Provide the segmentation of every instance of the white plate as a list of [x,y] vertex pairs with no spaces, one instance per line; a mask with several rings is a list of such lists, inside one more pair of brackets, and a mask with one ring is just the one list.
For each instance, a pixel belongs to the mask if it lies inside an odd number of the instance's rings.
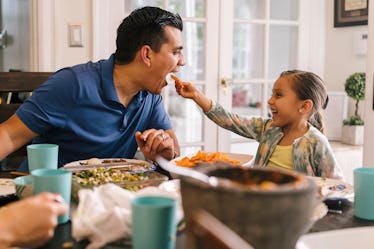
[[[85,166],[89,166],[91,165],[86,163],[90,160],[91,160],[92,164],[99,165],[103,164],[102,165],[103,168],[107,165],[112,164],[112,162],[109,163],[103,163],[104,160],[109,160],[113,161],[117,160],[125,160],[124,165],[129,164],[134,164],[133,170],[130,171],[139,172],[154,170],[156,167],[154,165],[149,162],[141,160],[134,159],[120,158],[95,158],[95,160],[90,159],[74,161],[64,165],[63,168],[67,169],[71,168],[80,167],[84,168]],[[119,167],[120,167],[122,162],[113,162],[114,163]],[[140,164],[145,166],[141,166],[137,167],[136,166]]]
[[297,244],[296,249],[350,249],[374,249],[374,227],[363,227],[334,230],[323,232],[310,233],[302,236],[299,240]]
[[14,194],[15,192],[15,185],[14,187],[13,179],[4,178],[0,178],[0,195],[5,195]]
[[317,177],[310,177],[317,185],[320,189],[321,193],[322,196],[332,198],[336,197],[341,198],[352,198],[354,194],[354,189],[352,185],[346,182],[340,180],[327,178]]
[[180,194],[180,180],[178,179],[172,179],[174,180],[169,180],[162,183],[158,186],[159,188],[168,192],[171,192]]

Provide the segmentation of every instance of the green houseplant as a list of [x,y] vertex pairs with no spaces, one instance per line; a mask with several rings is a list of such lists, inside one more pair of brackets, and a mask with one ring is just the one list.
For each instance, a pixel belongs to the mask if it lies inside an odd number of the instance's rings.
[[349,76],[346,80],[345,85],[345,91],[349,97],[356,101],[355,104],[354,115],[351,116],[343,121],[343,128],[342,141],[349,144],[358,145],[363,143],[363,129],[364,121],[361,117],[358,112],[359,105],[359,101],[364,100],[365,96],[365,72],[355,72]]
[[359,102],[360,100],[364,100],[365,94],[365,73],[361,72],[358,72],[351,74],[347,79],[345,83],[345,91],[349,97],[350,97],[356,101],[354,115],[343,121],[344,126],[345,125],[364,125],[364,122],[358,113]]

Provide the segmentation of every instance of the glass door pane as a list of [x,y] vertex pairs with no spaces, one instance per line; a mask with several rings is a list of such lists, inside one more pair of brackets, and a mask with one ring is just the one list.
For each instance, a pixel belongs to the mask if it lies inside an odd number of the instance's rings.
[[299,0],[271,0],[270,3],[270,19],[288,20],[292,20],[297,21],[299,17]]
[[236,79],[262,78],[264,73],[264,58],[265,46],[264,42],[265,34],[265,25],[261,24],[252,24],[234,23],[233,42],[233,56],[232,61],[233,65],[233,78]]
[[[186,81],[193,82],[201,91],[205,92],[205,48],[206,21],[205,18],[205,0],[195,1],[179,1],[175,0],[170,2],[170,7],[175,6],[175,11],[181,15],[184,21],[183,37],[184,41],[184,47],[183,51],[186,64],[180,71],[177,76]],[[174,85],[170,85],[165,93],[168,93],[167,107],[174,130],[182,147],[181,154],[192,154],[204,148],[203,119],[203,115],[198,106],[191,100],[185,99],[175,93]]]
[[257,19],[263,19],[265,18],[266,10],[266,2],[263,0],[234,0],[234,18]]
[[6,41],[0,49],[0,71],[19,70],[26,71],[30,71],[30,54],[29,21],[30,16],[29,11],[29,1],[0,0],[0,33],[7,33]]
[[193,81],[200,80],[204,80],[204,67],[205,63],[204,52],[205,30],[205,23],[198,22],[186,21],[184,23],[183,35],[184,43],[184,47],[183,51],[186,64],[185,66],[181,68],[179,75],[183,80]]
[[263,90],[262,84],[251,83],[234,84],[232,91],[232,108],[233,112],[239,115],[247,117],[254,116],[261,116],[262,98],[261,98]]
[[296,69],[297,65],[298,51],[298,26],[282,25],[271,25],[269,33],[269,57],[268,74],[267,78],[276,79],[282,71],[292,69]]
[[206,5],[205,0],[184,1],[178,0],[170,0],[168,9],[173,12],[178,12],[181,16],[186,17],[205,17],[205,13],[206,9],[205,10]]

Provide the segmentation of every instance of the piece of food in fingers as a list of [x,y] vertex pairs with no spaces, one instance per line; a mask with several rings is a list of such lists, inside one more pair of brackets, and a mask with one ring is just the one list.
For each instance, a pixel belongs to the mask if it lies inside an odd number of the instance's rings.
[[173,75],[169,76],[175,81],[175,86],[176,84],[177,89],[183,88],[183,83],[182,85],[183,81],[178,78],[177,76]]

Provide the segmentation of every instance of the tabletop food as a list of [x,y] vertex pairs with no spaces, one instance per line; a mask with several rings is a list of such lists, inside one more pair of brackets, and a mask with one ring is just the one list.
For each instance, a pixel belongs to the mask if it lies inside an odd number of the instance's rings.
[[112,183],[117,185],[125,189],[135,192],[146,187],[151,186],[157,186],[164,181],[168,180],[168,177],[160,173],[153,171],[140,172],[136,173],[120,169],[115,169],[103,167],[99,167],[85,170],[77,172],[73,172],[72,183],[72,197],[74,200],[78,200],[78,193],[80,189],[91,189],[98,186],[108,183]]
[[239,160],[234,160],[229,158],[227,154],[220,152],[209,153],[199,150],[194,156],[190,157],[185,156],[179,160],[174,161],[176,165],[186,167],[193,167],[197,165],[195,164],[202,163],[212,163],[220,161],[226,162],[232,164],[237,165],[241,164]]
[[91,158],[91,159],[75,161],[64,165],[64,169],[69,170],[73,172],[72,181],[72,198],[78,201],[78,192],[80,189],[87,188],[91,189],[97,186],[108,183],[112,183],[131,191],[137,191],[148,186],[157,186],[164,181],[168,180],[168,177],[155,171],[155,167],[152,163],[142,160],[122,158],[105,158],[101,159],[97,158]]
[[149,178],[142,173],[144,172],[138,173],[131,173],[127,171],[123,171],[119,169],[114,169],[110,168],[100,167],[82,171],[75,173],[73,177],[75,177],[77,182],[83,186],[88,185],[98,185],[111,182],[112,183],[117,183],[127,181],[134,181],[145,180]]

